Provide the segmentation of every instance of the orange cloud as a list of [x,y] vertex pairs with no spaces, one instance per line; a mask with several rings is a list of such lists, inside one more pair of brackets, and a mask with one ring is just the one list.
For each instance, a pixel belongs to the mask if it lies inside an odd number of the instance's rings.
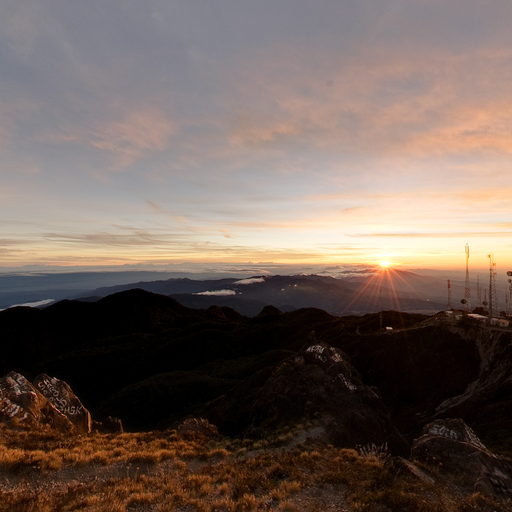
[[339,153],[357,151],[373,154],[391,154],[420,156],[473,151],[512,154],[512,90],[509,86],[512,80],[510,65],[512,51],[489,49],[461,55],[410,52],[406,49],[373,49],[364,54],[342,60],[331,54],[319,58],[305,49],[274,48],[271,55],[261,52],[251,60],[251,68],[241,64],[240,74],[232,78],[236,93],[230,98],[231,111],[244,111],[245,121],[235,128],[229,138],[248,143],[278,141],[283,136],[320,149],[336,149]]
[[265,119],[255,115],[240,115],[234,120],[229,137],[230,142],[237,145],[254,145],[270,143],[274,141],[279,140],[297,133],[297,127],[290,123],[286,123],[278,120]]
[[153,151],[160,151],[166,149],[169,139],[175,133],[176,128],[163,113],[155,109],[146,109],[129,113],[121,120],[110,123],[94,132],[91,142],[93,147],[112,153],[117,167],[126,167],[145,155]]

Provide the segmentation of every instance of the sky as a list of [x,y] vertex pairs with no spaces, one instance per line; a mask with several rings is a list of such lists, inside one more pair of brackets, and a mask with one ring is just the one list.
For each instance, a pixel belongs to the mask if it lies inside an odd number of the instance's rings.
[[465,262],[464,243],[470,243],[472,266],[485,268],[492,250],[499,268],[512,267],[512,2],[506,0],[111,0],[0,0],[0,268],[14,268],[26,265],[87,266],[197,262],[374,263],[384,260],[406,267],[461,268]]

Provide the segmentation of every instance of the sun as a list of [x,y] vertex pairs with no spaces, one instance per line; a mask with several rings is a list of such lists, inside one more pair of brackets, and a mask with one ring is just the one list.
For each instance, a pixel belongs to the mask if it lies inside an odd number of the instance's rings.
[[392,262],[388,260],[382,260],[379,262],[379,266],[384,269],[386,269],[392,266]]

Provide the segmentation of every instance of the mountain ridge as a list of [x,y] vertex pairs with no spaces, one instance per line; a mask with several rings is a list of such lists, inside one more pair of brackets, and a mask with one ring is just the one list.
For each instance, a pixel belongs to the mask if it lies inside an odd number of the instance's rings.
[[231,307],[243,314],[255,316],[264,305],[272,305],[280,309],[287,311],[304,307],[318,307],[336,315],[345,314],[362,314],[383,309],[395,309],[407,311],[428,311],[433,313],[443,308],[441,301],[433,301],[424,293],[415,289],[416,283],[429,279],[414,273],[395,270],[385,270],[364,278],[360,276],[342,279],[314,274],[283,275],[255,275],[248,278],[226,278],[214,280],[193,280],[189,278],[170,279],[162,281],[138,282],[96,289],[91,292],[92,298],[133,288],[139,288],[156,293],[170,295],[189,307],[206,307],[220,303]]

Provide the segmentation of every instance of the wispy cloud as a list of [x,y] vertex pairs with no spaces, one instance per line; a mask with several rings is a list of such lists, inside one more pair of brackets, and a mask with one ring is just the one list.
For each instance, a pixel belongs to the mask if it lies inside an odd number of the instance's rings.
[[287,123],[277,119],[272,120],[267,118],[240,114],[233,121],[230,127],[230,132],[228,135],[230,142],[236,145],[248,145],[252,146],[270,144],[292,138],[298,133],[299,127],[291,123]]
[[34,241],[28,238],[23,238],[19,237],[21,238],[4,238],[0,239],[0,248],[15,247],[16,247],[32,243]]
[[153,151],[162,151],[166,148],[170,138],[177,129],[162,112],[152,109],[147,109],[129,113],[120,120],[112,122],[96,130],[91,138],[91,146],[109,152],[113,155],[116,167],[124,167],[133,163],[143,156]]
[[461,238],[483,238],[482,246],[498,240],[505,246],[509,241],[511,187],[506,184],[512,163],[512,37],[509,25],[512,8],[509,1],[464,0],[323,2],[313,9],[307,0],[254,3],[250,10],[238,2],[217,1],[206,17],[203,2],[184,2],[181,6],[153,0],[146,6],[114,0],[94,10],[63,0],[48,2],[6,0],[1,19],[0,162],[0,238],[27,240],[24,244],[0,244],[10,261],[119,262],[175,260],[242,261],[370,260],[377,254],[396,251],[409,257],[426,258],[432,252],[458,252]]
[[236,295],[236,291],[227,289],[220,289],[222,290],[217,290],[198,292],[193,295],[214,296],[231,296]]
[[388,238],[459,238],[468,240],[472,238],[489,237],[503,237],[512,235],[512,230],[510,231],[482,231],[478,232],[474,231],[470,232],[425,232],[393,233],[370,233],[352,234],[348,236],[357,237]]
[[248,285],[257,283],[261,283],[265,281],[265,277],[255,277],[253,278],[248,278],[239,280],[233,283],[233,284],[240,285]]
[[[249,144],[272,141],[289,145],[291,139],[312,148],[328,148],[376,155],[394,153],[414,155],[435,155],[468,151],[510,153],[512,132],[510,126],[512,93],[507,85],[512,78],[510,66],[512,51],[489,49],[466,54],[455,54],[448,51],[419,55],[414,50],[381,48],[341,61],[328,52],[320,57],[305,46],[299,52],[284,47],[267,54],[262,50],[251,63],[251,69],[244,67],[238,77],[240,94],[231,97],[232,109],[253,110],[254,116],[244,114],[243,122],[236,126],[230,139]],[[251,91],[253,100],[250,108],[241,102],[248,96],[247,90]],[[489,76],[493,77],[493,94],[489,95]],[[269,122],[268,116],[278,119],[275,123]],[[261,115],[261,111],[269,113],[267,118]]]
[[152,246],[172,243],[173,242],[183,241],[183,234],[175,235],[173,234],[164,236],[155,234],[142,230],[136,230],[129,234],[109,233],[105,232],[81,234],[61,233],[48,233],[44,234],[44,238],[49,241],[54,242],[70,244],[82,244],[96,246]]

